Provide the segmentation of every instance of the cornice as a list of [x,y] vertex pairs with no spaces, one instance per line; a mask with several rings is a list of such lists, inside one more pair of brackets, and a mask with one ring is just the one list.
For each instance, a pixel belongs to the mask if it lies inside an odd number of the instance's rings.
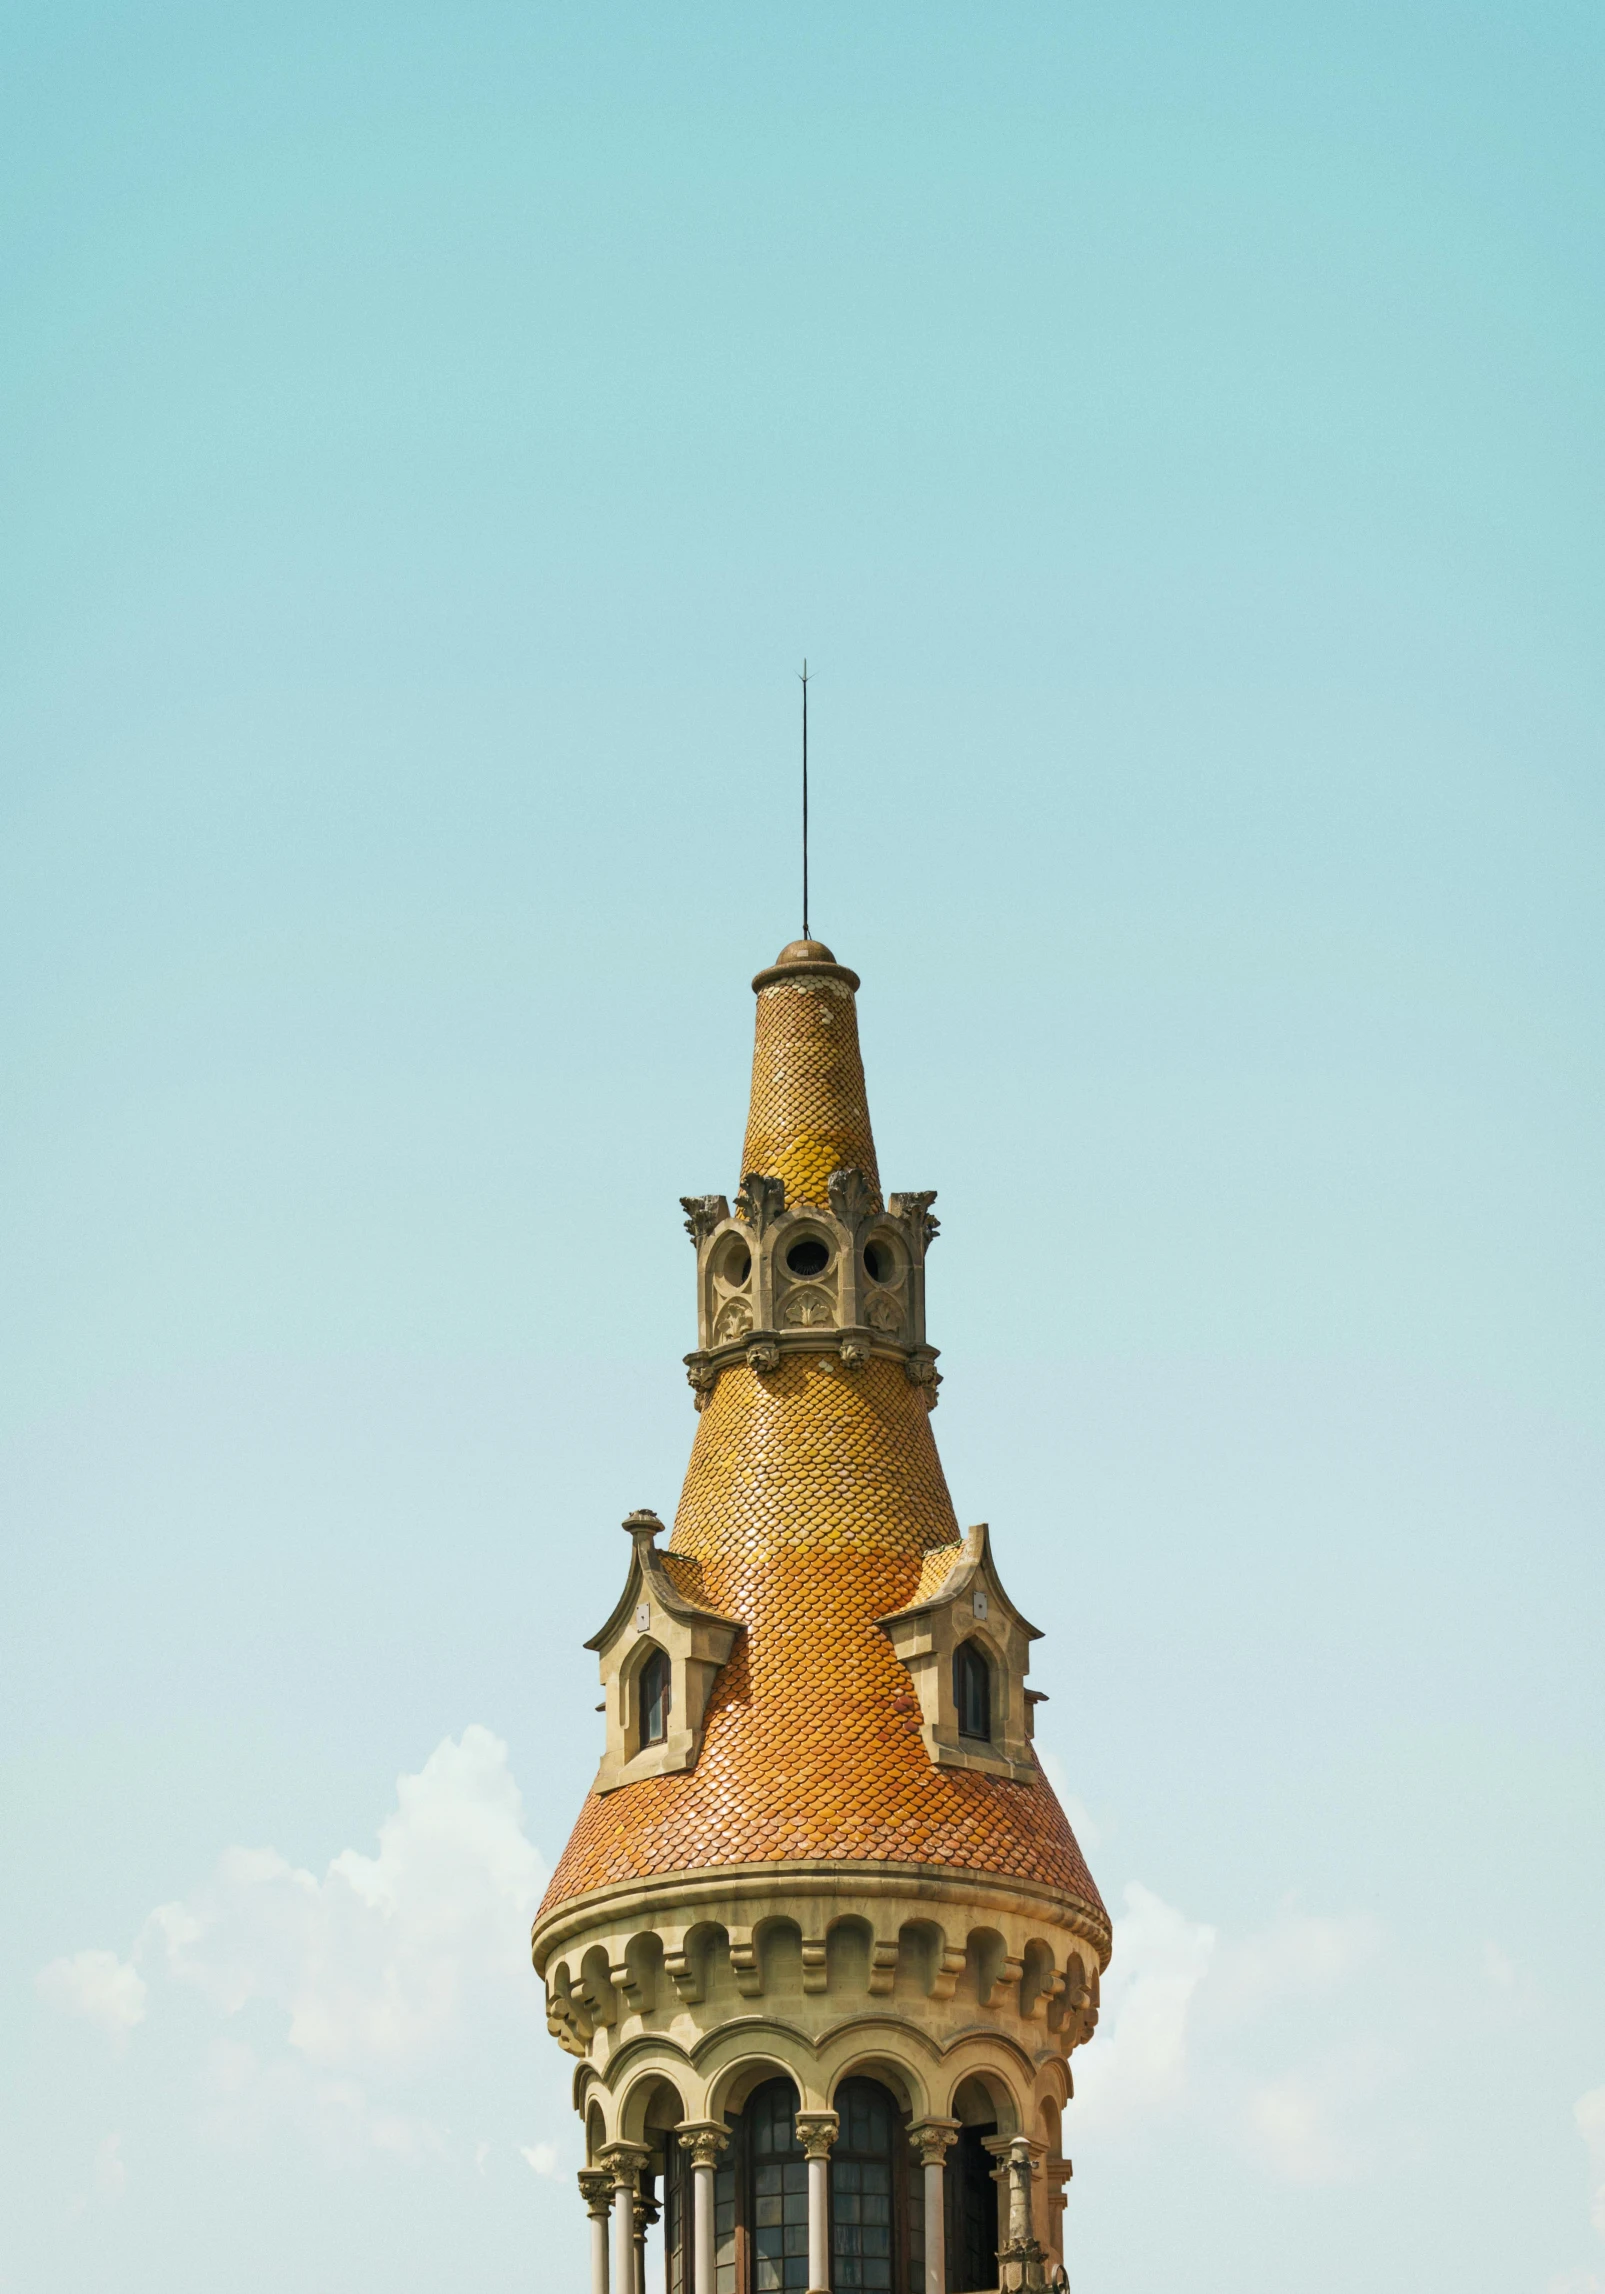
[[537,1973],[543,1976],[550,1954],[591,1928],[623,1924],[639,1914],[660,1912],[667,1901],[681,1914],[718,1901],[751,1896],[904,1898],[923,1903],[1026,1905],[1094,1946],[1106,1966],[1113,1938],[1108,1923],[1081,1900],[1039,1882],[944,1865],[828,1860],[788,1862],[781,1860],[665,1873],[610,1885],[566,1900],[534,1923],[530,1949]]

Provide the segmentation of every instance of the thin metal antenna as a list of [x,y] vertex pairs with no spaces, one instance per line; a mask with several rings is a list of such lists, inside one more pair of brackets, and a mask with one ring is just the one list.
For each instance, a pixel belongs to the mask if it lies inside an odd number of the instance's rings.
[[805,657],[800,678],[802,689],[802,938],[809,939],[808,813],[808,695],[809,673]]

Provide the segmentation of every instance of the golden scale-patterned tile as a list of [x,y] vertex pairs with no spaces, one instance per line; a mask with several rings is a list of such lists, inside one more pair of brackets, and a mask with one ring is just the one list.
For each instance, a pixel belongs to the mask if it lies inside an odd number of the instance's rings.
[[741,1168],[783,1178],[788,1202],[826,1204],[828,1179],[837,1168],[859,1167],[878,1197],[879,1179],[860,1054],[852,974],[832,967],[830,974],[815,973],[761,987],[758,994],[751,1102]]
[[[724,1372],[700,1416],[666,1563],[684,1593],[746,1625],[714,1689],[697,1766],[588,1799],[551,1883],[542,1911],[615,1881],[748,1862],[830,1859],[948,1865],[1044,1882],[1101,1911],[1101,1901],[1063,1813],[1043,1776],[1028,1784],[934,1767],[924,1748],[912,1683],[875,1621],[937,1591],[958,1557],[958,1529],[923,1398],[895,1361],[877,1360],[857,1372],[825,1356],[790,1357],[767,1379],[743,1367]],[[789,1201],[823,1201],[830,1171],[851,1163],[879,1186],[858,1047],[851,974],[815,972],[760,985],[752,1103],[742,1167],[784,1177]]]

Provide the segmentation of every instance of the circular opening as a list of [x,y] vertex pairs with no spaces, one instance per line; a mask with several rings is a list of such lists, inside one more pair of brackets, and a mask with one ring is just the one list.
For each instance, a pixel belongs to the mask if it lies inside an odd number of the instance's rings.
[[722,1279],[731,1286],[740,1287],[747,1282],[751,1268],[750,1251],[744,1246],[737,1246],[726,1258],[720,1270]]
[[873,1240],[866,1244],[864,1251],[864,1260],[867,1272],[873,1281],[884,1284],[892,1280],[895,1273],[895,1259],[892,1250],[883,1242]]
[[823,1272],[829,1263],[830,1253],[825,1243],[818,1237],[808,1236],[793,1244],[787,1253],[786,1265],[793,1274],[800,1277],[813,1277]]

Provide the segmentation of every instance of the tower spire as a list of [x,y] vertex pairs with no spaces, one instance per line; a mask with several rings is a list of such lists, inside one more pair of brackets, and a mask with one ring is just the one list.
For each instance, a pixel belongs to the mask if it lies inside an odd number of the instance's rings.
[[808,852],[809,824],[808,753],[808,687],[810,680],[807,661],[805,656],[800,677],[802,689],[801,741],[802,753],[802,937],[805,942],[810,937],[809,914],[809,857]]

